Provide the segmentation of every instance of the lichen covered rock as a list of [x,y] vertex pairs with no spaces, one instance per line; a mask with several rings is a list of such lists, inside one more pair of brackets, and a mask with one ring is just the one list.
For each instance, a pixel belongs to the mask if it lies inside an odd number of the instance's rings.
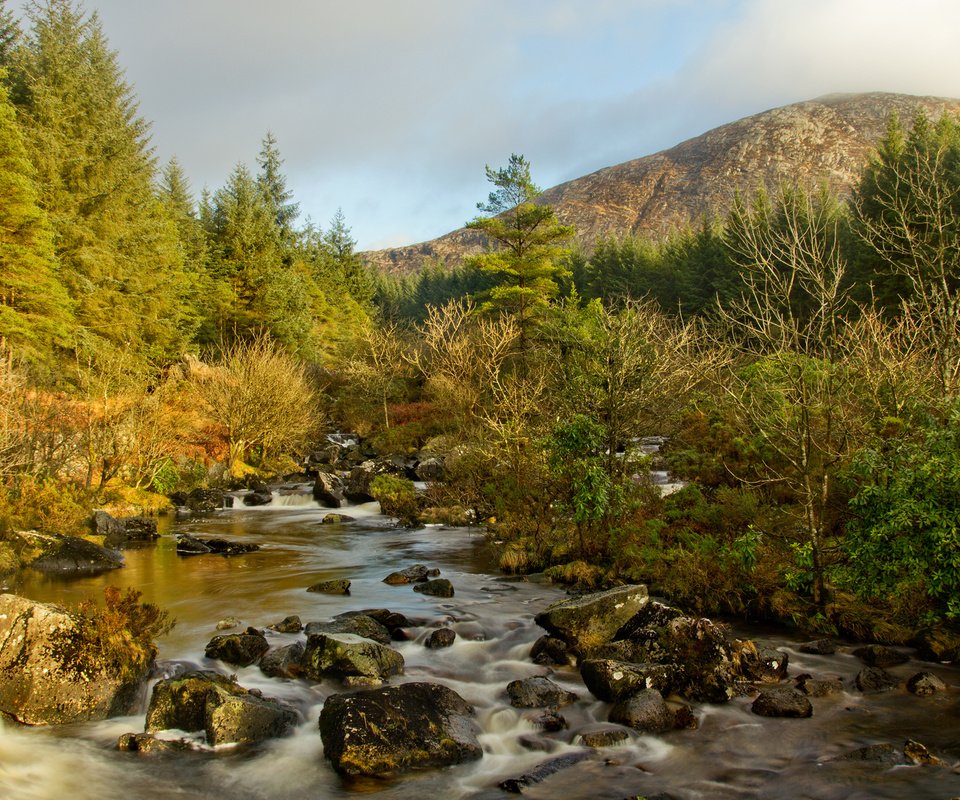
[[351,634],[322,633],[309,636],[301,663],[305,676],[318,681],[324,677],[345,678],[351,676],[356,676],[380,679],[402,673],[404,668],[404,659],[400,653],[386,646],[365,638]]
[[333,695],[326,700],[320,716],[319,725],[325,754],[337,772],[347,775],[381,776],[418,768],[446,766],[480,758],[483,752],[477,739],[479,729],[473,718],[473,707],[448,687],[427,683],[409,683],[391,687]]
[[622,587],[563,600],[553,604],[536,616],[535,621],[552,635],[561,639],[582,655],[587,655],[601,645],[613,639],[617,632],[649,602],[646,585],[635,585]]

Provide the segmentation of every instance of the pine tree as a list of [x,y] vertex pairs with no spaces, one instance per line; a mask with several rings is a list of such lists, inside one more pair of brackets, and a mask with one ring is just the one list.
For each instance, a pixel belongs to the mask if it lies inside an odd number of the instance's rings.
[[292,202],[293,194],[287,187],[285,177],[281,171],[283,160],[280,156],[277,141],[269,130],[263,140],[258,160],[260,171],[256,180],[272,206],[282,240],[288,242],[292,239],[293,224],[299,214],[299,204]]
[[58,277],[52,237],[46,216],[38,205],[33,173],[6,89],[0,81],[0,340],[19,358],[29,362],[51,365],[55,349],[70,346],[73,323],[69,298]]
[[493,216],[479,217],[468,223],[467,227],[483,233],[493,245],[487,253],[474,257],[470,263],[493,276],[498,284],[484,294],[482,310],[506,313],[513,317],[521,329],[520,350],[524,358],[539,317],[559,292],[559,280],[570,274],[559,261],[563,243],[574,235],[574,227],[559,224],[552,206],[534,203],[541,191],[532,181],[529,162],[521,155],[511,154],[507,167],[496,170],[486,166],[487,180],[497,188],[489,194],[487,203],[478,203],[478,210]]
[[96,14],[87,15],[69,0],[31,1],[26,10],[32,28],[14,57],[16,94],[30,157],[36,169],[41,205],[51,219],[63,280],[74,301],[85,345],[97,350],[121,348],[155,360],[178,356],[191,334],[192,320],[184,301],[190,283],[183,270],[175,228],[154,190],[155,167],[149,144],[148,125],[138,114],[136,100],[118,65],[116,53],[109,48]]
[[346,289],[356,302],[365,307],[371,305],[374,292],[373,282],[361,258],[355,251],[356,241],[352,238],[350,229],[347,225],[342,211],[339,207],[323,237],[323,245],[335,268],[342,277]]

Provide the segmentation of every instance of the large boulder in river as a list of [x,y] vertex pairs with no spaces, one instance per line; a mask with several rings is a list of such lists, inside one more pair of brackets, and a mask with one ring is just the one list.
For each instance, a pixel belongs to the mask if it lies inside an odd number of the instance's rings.
[[97,574],[124,566],[123,558],[119,553],[78,537],[65,536],[58,534],[40,533],[36,531],[21,531],[16,534],[24,542],[25,548],[22,555],[33,569],[43,572],[65,576]]
[[348,616],[340,617],[328,622],[311,622],[307,624],[306,629],[307,636],[324,633],[335,634],[351,634],[372,640],[383,645],[388,645],[392,639],[391,633],[385,626],[369,615],[363,614],[356,614]]
[[290,733],[300,720],[298,712],[282,702],[265,698],[240,686],[232,679],[211,671],[193,671],[177,677],[160,681],[155,685],[146,717],[145,731],[149,733],[171,729],[205,732],[208,744],[215,745],[227,743],[252,743]]
[[213,659],[217,659],[234,666],[248,666],[257,662],[269,649],[269,645],[263,633],[255,628],[249,627],[244,633],[215,636],[207,645],[205,649],[205,657]]
[[[54,724],[101,719],[130,713],[137,704],[150,663],[121,650],[105,654],[89,620],[55,606],[41,604],[16,595],[0,594],[0,711],[25,724]],[[127,661],[127,669],[118,675],[117,661]]]
[[301,664],[304,673],[309,679],[319,680],[326,676],[339,678],[360,677],[379,679],[402,673],[404,668],[404,656],[391,648],[360,636],[349,634],[322,633],[308,636]]
[[507,693],[510,698],[511,705],[517,708],[534,708],[557,707],[567,705],[576,701],[578,697],[574,692],[568,691],[544,676],[535,676],[517,680],[508,683]]
[[233,503],[233,498],[220,489],[212,488],[196,488],[183,498],[176,498],[184,500],[182,504],[191,511],[198,512],[210,512],[231,507]]
[[337,772],[346,775],[381,776],[417,768],[445,766],[481,758],[482,750],[477,738],[480,729],[473,720],[473,707],[448,687],[427,683],[408,683],[392,687],[333,695],[326,700],[320,716],[319,725],[325,754]]
[[340,477],[332,473],[320,472],[316,478],[312,492],[315,500],[322,506],[328,508],[339,508],[343,505],[345,498],[345,488],[344,483]]
[[553,604],[536,616],[535,621],[552,635],[560,638],[582,655],[586,655],[614,637],[618,630],[648,604],[649,598],[646,585],[633,585],[566,599]]

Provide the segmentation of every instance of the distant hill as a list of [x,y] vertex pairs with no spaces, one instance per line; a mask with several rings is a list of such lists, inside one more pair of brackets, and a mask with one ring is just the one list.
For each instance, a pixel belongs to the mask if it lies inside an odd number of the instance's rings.
[[[604,169],[546,190],[540,200],[553,205],[561,222],[574,225],[587,248],[603,236],[630,234],[660,236],[712,213],[725,213],[738,189],[751,192],[761,185],[776,187],[783,179],[825,184],[840,194],[848,193],[873,149],[884,134],[890,114],[896,112],[907,126],[920,107],[935,119],[945,111],[960,113],[960,100],[886,93],[836,94],[766,111],[722,126],[663,151]],[[431,241],[362,254],[368,263],[391,274],[419,271],[425,260],[443,259],[450,266],[484,247],[483,237],[462,227]]]

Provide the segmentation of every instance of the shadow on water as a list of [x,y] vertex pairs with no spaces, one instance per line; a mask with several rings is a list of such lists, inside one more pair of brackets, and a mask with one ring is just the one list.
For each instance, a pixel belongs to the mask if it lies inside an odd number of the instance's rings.
[[[249,751],[145,757],[113,751],[118,734],[143,729],[143,715],[53,729],[0,728],[0,797],[4,800],[95,800],[120,795],[165,800],[335,798],[370,792],[382,798],[502,797],[497,782],[524,773],[551,756],[584,751],[573,743],[578,728],[606,719],[609,706],[590,697],[574,668],[557,669],[550,677],[582,698],[562,711],[569,730],[548,734],[538,731],[525,712],[509,707],[504,687],[511,680],[550,671],[529,661],[530,644],[541,634],[532,616],[563,594],[555,586],[497,581],[494,557],[482,534],[474,530],[430,527],[413,531],[395,528],[372,504],[343,509],[355,522],[324,525],[325,511],[305,497],[287,496],[264,508],[241,508],[175,522],[169,531],[260,544],[260,551],[240,556],[178,556],[173,535],[165,535],[154,548],[126,551],[122,570],[67,582],[37,575],[28,577],[18,591],[39,600],[66,604],[101,595],[106,585],[133,586],[177,619],[175,630],[160,642],[160,658],[187,662],[236,674],[242,684],[293,703],[305,716],[295,735]],[[632,734],[625,745],[605,749],[523,793],[530,798],[618,798],[663,792],[674,798],[944,798],[960,795],[960,777],[948,768],[829,763],[831,757],[867,744],[916,738],[952,763],[960,749],[956,669],[913,662],[893,669],[902,679],[922,668],[938,672],[951,687],[946,693],[918,699],[901,690],[867,698],[850,688],[861,663],[847,651],[831,657],[800,654],[795,641],[777,631],[741,631],[789,652],[792,672],[841,677],[849,689],[841,694],[815,700],[812,720],[770,720],[752,715],[747,697],[722,706],[698,705],[699,731],[679,731],[659,737]],[[318,684],[266,678],[256,667],[235,668],[205,659],[202,653],[220,620],[231,615],[260,628],[294,613],[306,621],[325,620],[346,610],[387,607],[417,621],[409,641],[396,644],[406,661],[404,680],[437,680],[451,687],[476,706],[485,756],[480,762],[383,781],[344,783],[324,760],[316,723],[325,697],[342,689],[332,680]],[[437,599],[382,582],[387,573],[419,562],[438,567],[457,587],[454,598]],[[452,626],[459,638],[449,650],[428,650],[422,645],[433,627]],[[337,577],[351,580],[349,597],[306,593],[307,585]],[[296,635],[267,632],[273,645],[292,642]]]

